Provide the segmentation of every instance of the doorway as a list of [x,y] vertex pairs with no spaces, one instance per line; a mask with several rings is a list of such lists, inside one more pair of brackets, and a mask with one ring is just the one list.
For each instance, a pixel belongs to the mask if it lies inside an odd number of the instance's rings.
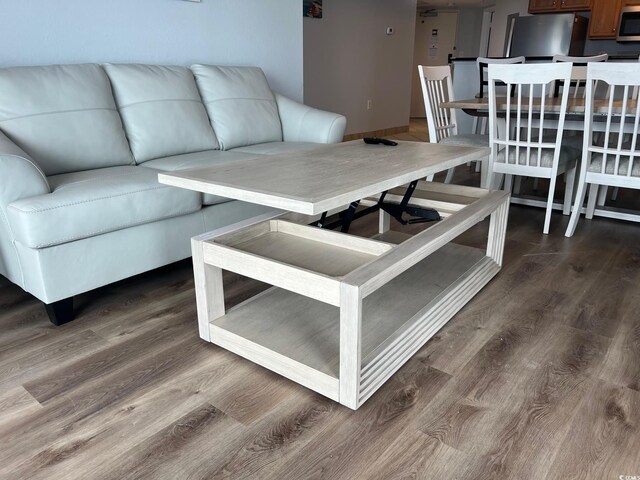
[[418,65],[436,66],[448,64],[449,55],[455,55],[455,43],[458,21],[458,12],[429,12],[427,13],[419,13],[416,20],[413,75],[412,73],[412,88],[411,117],[418,117],[422,118],[426,117],[420,83],[417,70]]

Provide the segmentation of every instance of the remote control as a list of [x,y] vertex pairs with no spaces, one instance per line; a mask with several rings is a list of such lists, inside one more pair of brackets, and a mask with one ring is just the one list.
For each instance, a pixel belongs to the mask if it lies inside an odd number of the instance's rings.
[[363,139],[366,144],[381,144],[387,146],[398,146],[397,142],[387,139],[376,137],[366,137]]

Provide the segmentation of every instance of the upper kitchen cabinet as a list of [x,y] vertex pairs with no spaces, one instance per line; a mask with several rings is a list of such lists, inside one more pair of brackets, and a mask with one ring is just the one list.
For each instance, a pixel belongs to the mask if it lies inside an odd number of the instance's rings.
[[589,38],[598,39],[615,39],[617,35],[617,31],[620,17],[620,13],[624,2],[623,0],[592,0],[591,12],[591,17],[589,29]]
[[591,5],[591,0],[530,0],[529,5],[529,13],[554,13],[565,12],[586,11],[590,9]]

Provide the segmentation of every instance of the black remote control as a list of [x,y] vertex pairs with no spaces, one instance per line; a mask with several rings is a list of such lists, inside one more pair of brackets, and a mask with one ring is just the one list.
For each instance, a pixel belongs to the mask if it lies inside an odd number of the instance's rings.
[[387,139],[376,137],[366,137],[363,139],[366,144],[381,144],[387,146],[397,146],[398,144],[397,142]]

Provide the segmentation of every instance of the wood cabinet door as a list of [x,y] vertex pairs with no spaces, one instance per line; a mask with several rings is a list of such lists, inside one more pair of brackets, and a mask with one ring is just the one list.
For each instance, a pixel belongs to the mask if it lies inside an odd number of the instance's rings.
[[560,0],[560,9],[570,11],[588,11],[591,7],[591,0]]
[[593,0],[591,8],[591,17],[589,29],[589,38],[616,38],[620,14],[622,6],[623,0]]
[[550,12],[556,11],[561,0],[530,0],[529,5],[529,13],[533,13]]

